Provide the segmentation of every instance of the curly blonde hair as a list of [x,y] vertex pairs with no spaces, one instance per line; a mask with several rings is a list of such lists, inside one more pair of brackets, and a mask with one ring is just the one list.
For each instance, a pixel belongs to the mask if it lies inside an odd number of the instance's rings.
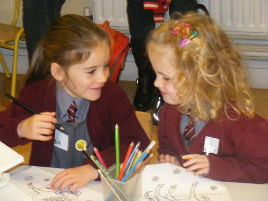
[[[255,111],[253,102],[252,93],[249,88],[244,66],[240,53],[235,49],[222,29],[208,16],[196,13],[187,13],[178,20],[173,19],[161,25],[156,29],[152,31],[147,40],[147,52],[151,44],[170,48],[175,57],[178,73],[175,85],[180,96],[183,97],[182,104],[179,105],[179,109],[182,113],[190,115],[196,120],[201,119],[205,121],[209,119],[216,119],[222,110],[228,119],[238,119],[241,113],[249,117],[254,117]],[[181,48],[180,45],[183,39],[188,38],[192,35],[195,30],[198,36],[191,40],[192,41]],[[229,113],[231,107],[236,113],[235,117]]]

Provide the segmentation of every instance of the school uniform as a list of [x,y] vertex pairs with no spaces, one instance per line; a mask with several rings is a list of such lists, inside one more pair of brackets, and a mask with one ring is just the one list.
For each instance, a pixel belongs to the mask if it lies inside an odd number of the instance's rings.
[[[122,162],[131,140],[137,143],[139,140],[143,151],[149,143],[149,140],[139,123],[136,117],[133,107],[130,103],[128,98],[124,91],[115,83],[108,81],[103,88],[101,97],[96,101],[91,102],[88,106],[88,112],[86,120],[86,125],[90,141],[93,146],[97,147],[103,158],[107,166],[109,166],[115,163],[115,151],[114,128],[117,123],[119,125],[120,137],[120,158]],[[35,110],[41,112],[48,112],[56,111],[56,82],[51,79],[46,79],[44,80],[38,81],[24,88],[19,95],[18,99]],[[21,107],[13,103],[11,103],[7,110],[0,113],[0,140],[11,147],[29,142],[29,140],[19,138],[17,134],[17,125],[23,120],[31,116],[31,114]],[[44,142],[38,141],[33,141],[32,146],[30,165],[45,166],[51,166],[54,148],[54,135],[52,140]],[[85,160],[84,163],[89,163],[89,160]],[[60,116],[61,120],[65,117]]]
[[[252,119],[250,119],[243,115],[240,116],[239,120],[233,121],[222,115],[215,121],[210,119],[206,124],[201,125],[201,129],[190,145],[187,147],[182,134],[181,124],[183,115],[173,106],[165,104],[159,114],[159,123],[158,130],[159,148],[158,150],[159,154],[169,154],[177,157],[180,163],[183,164],[182,155],[191,154],[204,154],[204,147],[206,136],[219,140],[218,149],[216,153],[210,153],[208,156],[210,166],[209,173],[205,177],[223,181],[229,181],[255,183],[268,183],[268,148],[267,144],[268,140],[268,121],[257,115]],[[230,110],[229,114],[233,117],[236,116],[234,112]]]

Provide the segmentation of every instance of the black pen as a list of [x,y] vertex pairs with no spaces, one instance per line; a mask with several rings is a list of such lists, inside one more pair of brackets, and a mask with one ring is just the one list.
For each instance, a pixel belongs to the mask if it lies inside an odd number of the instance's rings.
[[[11,99],[15,103],[22,107],[28,111],[33,114],[40,114],[40,113],[34,110],[20,101],[14,97],[6,93],[5,92],[5,96]],[[58,130],[64,131],[64,129],[60,124],[56,123],[55,126]]]

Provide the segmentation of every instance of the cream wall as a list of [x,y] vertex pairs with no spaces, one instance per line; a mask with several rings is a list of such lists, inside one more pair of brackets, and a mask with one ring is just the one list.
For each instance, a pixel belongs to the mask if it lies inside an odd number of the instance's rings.
[[[83,15],[83,8],[86,7],[90,7],[91,5],[91,0],[66,0],[64,4],[63,5],[61,13],[62,15],[71,13],[76,14]],[[0,0],[0,23],[10,23],[13,17],[12,12],[13,8],[14,10],[15,0]],[[20,13],[18,22],[18,26],[22,26],[22,0],[19,1],[21,1],[20,8]]]

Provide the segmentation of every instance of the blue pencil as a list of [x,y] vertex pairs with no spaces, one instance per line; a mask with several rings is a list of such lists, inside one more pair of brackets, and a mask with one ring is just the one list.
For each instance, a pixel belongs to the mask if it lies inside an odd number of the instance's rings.
[[121,182],[125,182],[131,175],[135,170],[138,164],[143,161],[145,157],[150,153],[146,152],[145,152],[134,165],[129,171],[123,178],[121,181]]
[[129,158],[125,167],[124,173],[125,175],[126,170],[127,170],[129,165],[130,165],[133,155],[134,157],[135,150],[139,147],[140,143],[141,142],[138,142],[132,151]]
[[138,160],[129,171],[123,178],[121,181],[121,182],[125,182],[131,175],[135,170],[138,164],[144,160],[145,158],[146,157],[147,157],[150,151],[155,144],[155,142],[153,139],[150,144],[147,147],[140,158]]

